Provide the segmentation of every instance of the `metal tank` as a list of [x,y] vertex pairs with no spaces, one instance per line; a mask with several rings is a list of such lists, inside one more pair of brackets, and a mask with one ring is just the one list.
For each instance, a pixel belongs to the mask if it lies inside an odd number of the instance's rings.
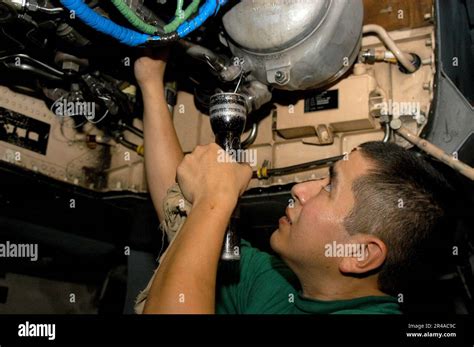
[[242,0],[228,11],[223,17],[223,24],[227,35],[227,42],[233,54],[243,59],[243,66],[246,71],[252,71],[252,75],[263,83],[272,85],[279,89],[294,90],[301,90],[319,87],[328,84],[342,76],[356,60],[360,49],[363,21],[363,0]]

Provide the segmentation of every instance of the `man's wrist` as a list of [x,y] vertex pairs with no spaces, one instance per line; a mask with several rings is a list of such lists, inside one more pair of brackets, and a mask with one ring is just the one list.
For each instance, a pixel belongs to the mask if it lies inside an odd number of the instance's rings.
[[145,94],[151,94],[156,95],[157,93],[161,93],[164,91],[164,87],[163,80],[161,79],[155,79],[157,80],[152,80],[145,82],[138,83],[143,95],[147,95]]
[[234,196],[229,194],[221,194],[217,193],[210,196],[206,196],[200,197],[195,200],[193,204],[193,208],[199,206],[205,209],[212,210],[217,210],[222,212],[231,214],[237,204],[238,196]]

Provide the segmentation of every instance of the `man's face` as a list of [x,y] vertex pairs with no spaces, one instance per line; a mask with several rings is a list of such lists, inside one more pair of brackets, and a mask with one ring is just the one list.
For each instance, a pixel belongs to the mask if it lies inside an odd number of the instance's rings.
[[367,172],[371,163],[358,151],[354,151],[348,156],[348,160],[342,160],[333,165],[331,177],[319,180],[307,182],[295,185],[292,190],[292,194],[295,201],[293,207],[289,206],[286,211],[286,216],[281,218],[279,222],[279,227],[271,236],[271,247],[292,267],[309,267],[324,271],[336,270],[340,259],[325,257],[325,245],[335,242],[342,244],[346,242],[350,236],[345,229],[343,224],[344,220],[354,205],[354,198],[352,190],[352,183]]

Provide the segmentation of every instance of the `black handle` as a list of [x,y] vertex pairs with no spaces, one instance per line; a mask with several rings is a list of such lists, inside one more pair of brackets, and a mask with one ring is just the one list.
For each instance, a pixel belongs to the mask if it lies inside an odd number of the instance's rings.
[[229,223],[226,231],[223,246],[221,256],[221,260],[226,261],[240,261],[240,246],[241,240],[240,235],[237,230],[237,223],[239,216],[240,210],[239,212],[239,207],[236,207],[233,212]]
[[[241,240],[240,235],[237,230],[237,224],[240,217],[240,211],[237,203],[237,206],[233,212],[225,234],[221,256],[221,260],[226,261],[240,261],[240,248]],[[236,150],[241,149],[240,136],[233,132],[216,133],[216,143],[221,147],[228,152],[231,150]]]

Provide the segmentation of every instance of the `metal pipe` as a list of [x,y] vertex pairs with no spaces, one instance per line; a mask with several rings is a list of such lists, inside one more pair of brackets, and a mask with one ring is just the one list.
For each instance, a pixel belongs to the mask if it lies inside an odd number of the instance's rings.
[[54,8],[50,8],[43,6],[39,5],[37,1],[31,0],[6,0],[2,1],[5,2],[14,6],[16,10],[24,11],[28,10],[33,12],[36,11],[40,11],[44,13],[52,14],[56,14],[60,13],[64,11],[64,8],[58,7]]
[[217,74],[225,81],[229,82],[235,80],[239,76],[241,71],[240,67],[232,64],[227,64],[226,60],[219,56],[211,50],[207,48],[197,44],[195,44],[185,40],[178,40],[179,44],[184,48],[186,53],[192,57],[199,60],[206,62],[213,71]]
[[257,123],[253,123],[251,131],[249,135],[245,140],[241,142],[241,146],[244,150],[246,148],[255,142],[255,140],[258,134],[258,125]]
[[51,14],[58,14],[63,12],[64,10],[64,8],[59,7],[53,8],[49,8],[41,6],[37,6],[36,4],[35,9],[36,10],[44,13]]
[[416,71],[416,67],[412,64],[410,55],[406,53],[402,52],[390,36],[384,28],[378,25],[374,24],[368,24],[363,27],[363,33],[368,34],[372,33],[377,35],[379,38],[385,45],[395,56],[400,64],[407,70],[412,73]]
[[433,144],[426,140],[421,138],[403,126],[402,125],[401,120],[397,119],[390,122],[390,127],[398,134],[404,138],[409,142],[415,145],[423,151],[444,163],[470,179],[474,181],[474,169],[468,165],[460,161]]
[[[40,73],[45,76],[51,77],[51,79],[56,79],[60,80],[64,75],[64,73],[48,65],[25,54],[15,54],[13,55],[5,56],[0,58],[0,62],[2,62],[8,67],[14,69],[19,69],[27,71],[32,71],[36,73]],[[31,63],[36,64],[40,68],[34,67]],[[15,60],[11,63],[5,62],[9,60]],[[30,63],[30,64],[23,63],[25,61]]]
[[385,127],[384,132],[384,137],[382,141],[382,142],[386,143],[390,140],[392,133],[392,128],[391,128],[389,123],[385,123],[384,126]]

